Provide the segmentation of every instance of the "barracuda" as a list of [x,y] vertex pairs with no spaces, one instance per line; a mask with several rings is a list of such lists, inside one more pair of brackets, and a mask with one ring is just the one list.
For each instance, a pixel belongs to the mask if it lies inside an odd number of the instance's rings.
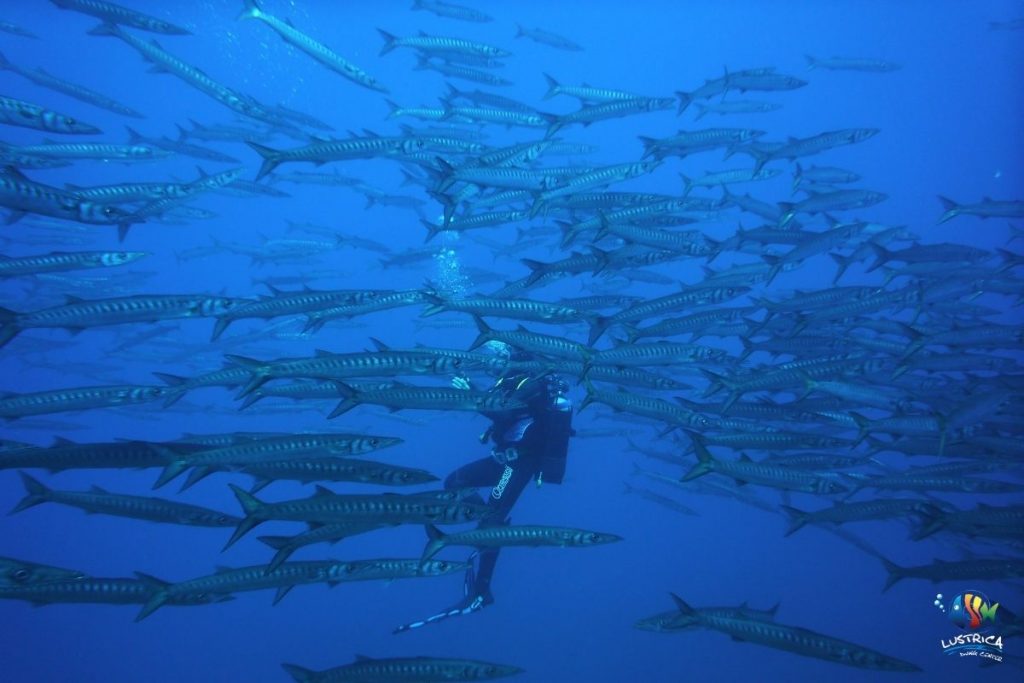
[[[712,472],[716,472],[733,479],[741,485],[751,483],[762,485],[777,489],[819,494],[829,494],[848,490],[832,478],[813,473],[760,462],[755,462],[743,454],[739,460],[729,461],[715,459],[707,449],[705,443],[715,443],[720,440],[698,434],[688,430],[699,462],[679,480],[689,481]],[[756,446],[763,443],[765,447],[793,447],[794,435],[778,433],[750,434],[749,444]],[[780,440],[779,436],[787,437]],[[832,444],[823,444],[827,447]]]
[[358,654],[354,663],[321,671],[316,671],[292,664],[281,664],[297,683],[328,683],[336,681],[358,681],[368,683],[383,683],[395,681],[462,681],[485,680],[523,673],[521,668],[473,660],[432,658],[428,657],[373,659]]
[[[50,74],[41,68],[33,70],[23,68],[9,62],[4,55],[0,52],[0,69],[8,70],[21,76],[40,86],[107,110],[120,114],[136,118],[143,118],[142,114],[102,94],[80,85],[66,81]],[[60,130],[53,130],[50,132],[65,132]]]
[[254,463],[279,461],[297,457],[324,456],[342,457],[362,454],[400,444],[404,441],[398,437],[376,436],[372,435],[327,433],[323,434],[301,434],[262,438],[213,449],[187,454],[165,451],[166,465],[153,488],[159,488],[189,468],[197,468],[185,486],[190,486],[217,469],[238,469]]
[[442,232],[454,232],[461,233],[470,230],[499,226],[526,220],[531,217],[527,211],[500,211],[466,216],[453,216],[452,219],[442,225],[437,225],[424,220],[420,220],[428,232],[424,239],[425,244]]
[[158,400],[166,395],[166,388],[156,386],[114,385],[112,386],[98,386],[16,394],[11,393],[0,395],[0,418],[12,420],[28,416],[138,404]]
[[590,358],[592,350],[581,344],[558,337],[532,332],[520,325],[515,331],[497,330],[490,327],[480,317],[474,317],[479,334],[470,346],[470,350],[476,349],[493,340],[501,341],[515,348],[544,355],[565,358],[572,360],[586,360]]
[[258,540],[277,551],[268,566],[269,571],[279,566],[299,548],[320,543],[334,543],[348,537],[387,527],[387,524],[371,522],[361,523],[327,524],[320,526],[315,526],[307,531],[290,537],[286,536],[259,536]]
[[146,322],[156,322],[172,319],[219,316],[244,303],[244,300],[198,295],[139,295],[107,299],[85,300],[69,296],[66,304],[33,312],[21,313],[0,309],[0,347],[23,330],[35,328],[64,328],[75,332],[99,326]]
[[422,32],[416,36],[399,38],[385,31],[377,29],[386,42],[379,53],[383,55],[399,47],[406,47],[428,52],[449,52],[498,58],[511,56],[511,53],[496,47],[485,44],[452,37],[432,36]]
[[307,162],[319,165],[329,162],[356,159],[368,159],[414,153],[423,149],[426,143],[420,138],[371,136],[336,140],[318,141],[306,146],[284,150],[273,149],[251,141],[245,141],[264,159],[255,180],[259,180],[271,172],[280,164],[286,162]]
[[86,159],[128,161],[146,161],[169,157],[171,153],[149,145],[133,144],[91,143],[56,143],[51,141],[36,145],[26,145],[9,148],[14,153],[29,156],[65,160]]
[[650,98],[644,97],[625,100],[615,100],[592,106],[586,106],[575,112],[564,115],[547,115],[549,126],[544,137],[549,138],[565,126],[576,123],[586,126],[597,121],[626,116],[640,113],[670,109],[675,104],[675,100],[671,98]]
[[241,470],[257,479],[249,493],[256,493],[274,480],[287,479],[307,483],[323,481],[339,482],[343,481],[392,486],[406,486],[423,484],[438,481],[438,477],[424,470],[350,458],[319,458],[315,459],[293,459],[247,464]]
[[0,469],[12,469],[37,468],[57,472],[73,469],[133,469],[163,467],[167,462],[161,453],[163,449],[185,452],[194,452],[207,447],[201,444],[169,443],[159,444],[142,441],[118,441],[106,443],[86,443],[78,444],[63,438],[58,438],[52,447],[31,447],[8,452],[0,451]]
[[346,522],[394,525],[401,524],[458,524],[480,520],[487,512],[486,506],[477,503],[437,500],[420,495],[352,495],[336,494],[321,487],[311,497],[275,503],[264,503],[236,486],[230,485],[246,515],[225,547],[229,547],[261,522],[272,520],[299,521],[323,523],[339,523]]
[[135,622],[143,620],[165,604],[192,596],[209,595],[224,596],[232,593],[273,588],[277,589],[273,604],[277,604],[294,586],[316,583],[335,583],[332,574],[343,570],[344,562],[326,560],[283,563],[271,570],[263,565],[236,568],[220,567],[215,574],[176,583],[169,583],[148,575],[137,572],[138,577],[157,587],[136,616]]
[[246,302],[218,317],[210,339],[216,341],[233,321],[248,318],[258,318],[267,319],[279,316],[300,314],[341,305],[363,304],[372,301],[383,294],[391,293],[387,290],[369,290],[351,289],[320,291],[305,289],[298,292],[281,292],[274,289],[274,296],[264,297],[257,301]]
[[0,205],[10,210],[6,221],[8,225],[18,221],[28,213],[33,213],[83,223],[101,225],[116,225],[122,233],[127,232],[129,225],[141,221],[135,215],[116,207],[97,204],[80,198],[72,192],[60,189],[33,181],[11,166],[0,168]]
[[570,179],[562,186],[542,192],[536,198],[529,214],[531,218],[537,215],[553,199],[598,187],[603,187],[613,183],[620,182],[651,173],[661,165],[661,160],[655,160],[616,165],[590,170]]
[[279,34],[284,41],[302,51],[331,70],[359,85],[379,92],[388,93],[387,89],[362,69],[345,59],[323,44],[295,28],[290,22],[281,20],[265,12],[255,0],[243,0],[244,7],[238,19],[251,18],[261,21]]
[[[446,110],[444,120],[454,118],[481,123],[495,123],[501,125],[540,128],[545,128],[549,122],[542,116],[533,112],[525,112],[518,110],[487,108],[451,107]],[[537,143],[524,143],[524,145],[531,148],[535,147]]]
[[712,128],[693,131],[681,131],[673,136],[657,139],[643,136],[639,137],[645,149],[644,156],[654,156],[660,158],[671,155],[685,156],[695,152],[711,150],[721,147],[731,147],[741,144],[751,142],[765,134],[765,131],[751,129],[729,128]]
[[387,407],[393,412],[404,409],[437,410],[457,410],[487,413],[492,412],[523,410],[527,408],[526,404],[499,394],[467,390],[450,387],[424,387],[402,386],[394,388],[357,390],[339,381],[339,391],[345,397],[327,417],[332,419],[362,404],[371,404]]
[[622,325],[627,334],[627,340],[630,344],[642,338],[661,337],[671,337],[691,332],[694,340],[703,336],[704,330],[714,325],[729,322],[737,322],[756,312],[757,308],[748,306],[715,310],[694,314],[680,318],[667,319],[649,326],[640,328],[626,324]]
[[582,547],[613,543],[624,539],[616,535],[574,528],[531,525],[515,526],[509,525],[484,527],[468,531],[445,534],[433,525],[427,525],[428,542],[422,554],[421,562],[428,561],[444,548],[450,546],[468,546],[478,548],[499,548],[515,546],[532,547],[552,546],[557,547]]
[[27,495],[16,505],[11,514],[45,503],[57,503],[79,508],[90,514],[99,513],[163,523],[213,527],[236,526],[241,520],[237,517],[206,508],[157,498],[109,493],[96,485],[86,492],[52,490],[25,473],[21,473]]
[[128,26],[145,31],[171,35],[189,35],[190,31],[149,15],[112,3],[101,0],[50,0],[53,4],[62,9],[71,10],[97,17],[102,21]]
[[320,350],[314,358],[281,359],[270,361],[262,361],[235,355],[225,355],[226,359],[247,368],[251,374],[250,382],[239,392],[238,398],[248,395],[272,378],[342,379],[358,377],[376,377],[409,374],[449,374],[460,370],[463,365],[462,359],[438,355],[423,351],[379,351],[375,353],[359,353],[335,354]]
[[645,344],[624,343],[614,348],[593,353],[589,361],[592,366],[612,366],[616,367],[662,365],[675,366],[688,363],[701,362],[723,362],[727,357],[727,353],[722,350],[699,345],[668,342],[658,342]]
[[781,506],[789,517],[789,525],[784,535],[789,536],[808,524],[842,524],[850,522],[910,517],[914,516],[927,517],[940,512],[938,506],[925,501],[913,499],[883,499],[849,503],[834,502],[833,507],[810,512],[806,512],[786,505]]
[[[52,133],[69,134],[100,134],[101,130],[88,124],[78,121],[74,118],[19,99],[4,96],[0,96],[0,123],[28,128]],[[16,148],[12,148],[12,153],[16,153]]]
[[804,200],[796,203],[784,202],[778,203],[782,213],[779,222],[779,226],[787,226],[797,213],[807,213],[814,214],[872,206],[887,199],[888,195],[884,193],[865,190],[838,190],[819,194],[815,194]]
[[769,161],[780,159],[787,159],[792,161],[800,157],[808,156],[841,146],[855,144],[871,138],[880,132],[877,128],[856,128],[825,132],[806,138],[792,138],[773,151],[761,152],[753,147],[738,148],[737,151],[743,151],[754,157],[755,163],[754,170],[760,170],[763,165]]
[[[0,587],[0,598],[25,600],[36,606],[55,604],[85,603],[92,604],[145,604],[159,588],[159,584],[149,580],[124,578],[101,578],[88,577],[69,581],[58,581],[22,586]],[[167,603],[174,605],[199,605],[228,600],[230,597],[208,594],[179,595]]]
[[1016,559],[990,559],[974,557],[964,561],[950,561],[938,560],[933,564],[911,567],[901,567],[881,557],[888,575],[883,592],[899,581],[908,578],[926,579],[934,583],[949,581],[975,581],[1017,579],[1024,577],[1024,561]]
[[554,324],[581,322],[587,322],[589,315],[567,306],[525,299],[497,299],[486,297],[474,297],[462,299],[447,299],[434,294],[425,293],[425,297],[431,305],[420,315],[426,317],[445,311],[458,311],[481,317],[500,317]]
[[13,257],[0,256],[0,278],[25,275],[83,269],[114,267],[130,263],[147,256],[148,252],[128,252],[88,251],[86,252],[56,252],[35,256]]
[[303,331],[313,333],[319,331],[324,324],[332,320],[343,319],[350,319],[360,315],[407,306],[425,303],[425,299],[421,290],[404,290],[395,292],[384,291],[364,302],[344,304],[310,312],[306,315],[308,319]]
[[588,344],[593,345],[609,327],[613,325],[632,322],[675,312],[681,309],[697,306],[721,303],[743,295],[750,289],[742,287],[689,287],[678,293],[652,299],[625,309],[610,316],[598,316],[592,326]]
[[565,95],[591,102],[602,102],[646,99],[642,96],[624,91],[586,86],[569,86],[561,84],[546,72],[544,75],[549,89],[542,98],[549,99],[558,95]]
[[734,640],[754,643],[804,656],[820,659],[848,666],[873,670],[910,672],[921,670],[916,665],[883,654],[848,641],[841,640],[806,629],[751,616],[743,613],[723,614],[693,608],[673,593],[673,597],[679,609],[681,626],[687,619],[692,626],[716,630],[731,636]]
[[601,391],[591,386],[589,374],[585,384],[587,393],[580,405],[580,411],[593,403],[601,403],[607,405],[617,412],[621,411],[665,422],[668,426],[662,431],[662,435],[680,427],[689,426],[705,429],[714,427],[713,420],[684,406],[661,399],[630,393],[621,388],[615,391]]
[[0,588],[32,586],[49,583],[82,580],[88,576],[82,572],[0,556]]

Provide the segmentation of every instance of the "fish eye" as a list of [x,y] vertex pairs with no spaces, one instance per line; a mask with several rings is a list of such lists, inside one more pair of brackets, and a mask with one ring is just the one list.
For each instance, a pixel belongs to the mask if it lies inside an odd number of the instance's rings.
[[462,363],[461,359],[453,359],[453,367],[457,367],[455,368],[461,367]]
[[369,442],[371,446],[377,446],[379,443],[379,439],[375,438],[370,438]]
[[75,119],[70,117],[66,119],[66,123],[69,125],[74,125],[77,123]]
[[13,578],[18,581],[23,581],[27,580],[30,576],[30,572],[25,568],[21,568],[13,572],[12,575]]

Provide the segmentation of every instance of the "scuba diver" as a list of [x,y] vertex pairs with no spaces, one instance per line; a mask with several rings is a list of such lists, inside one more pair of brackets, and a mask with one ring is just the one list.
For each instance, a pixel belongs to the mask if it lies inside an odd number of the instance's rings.
[[[501,342],[492,342],[491,348],[507,358],[507,369],[488,391],[498,393],[524,408],[485,414],[493,422],[480,437],[481,443],[493,442],[490,456],[467,464],[453,471],[445,480],[445,488],[451,490],[488,487],[487,501],[488,513],[479,524],[480,528],[507,525],[509,513],[529,483],[534,480],[538,488],[543,482],[560,484],[564,477],[569,439],[575,433],[571,426],[573,405],[566,395],[569,386],[562,378],[547,370],[532,373],[516,368],[533,359],[527,354],[514,352]],[[478,561],[477,570],[467,570],[463,599],[448,609],[422,620],[397,627],[395,633],[417,628],[451,617],[473,613],[492,603],[491,580],[500,549],[485,549],[473,555]],[[468,390],[471,386],[465,377],[456,377],[451,384]]]

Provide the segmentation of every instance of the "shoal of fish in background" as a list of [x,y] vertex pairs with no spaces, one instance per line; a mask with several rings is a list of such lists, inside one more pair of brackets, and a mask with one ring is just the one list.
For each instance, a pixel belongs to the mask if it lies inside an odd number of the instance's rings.
[[[771,67],[731,69],[673,93],[636,93],[547,79],[541,109],[502,94],[501,66],[513,53],[473,39],[472,22],[499,21],[471,7],[417,0],[413,8],[454,20],[444,34],[395,35],[381,28],[382,59],[401,51],[447,79],[437,106],[404,107],[373,74],[373,57],[356,64],[315,39],[315,27],[297,26],[246,0],[239,18],[255,20],[325,68],[387,100],[395,126],[368,118],[365,131],[339,135],[320,116],[267,103],[209,76],[173,43],[186,28],[98,0],[54,0],[54,5],[98,18],[91,40],[120,40],[126,59],[137,57],[216,101],[237,117],[230,124],[192,124],[167,137],[144,137],[132,125],[128,144],[87,122],[93,106],[136,120],[146,114],[18,59],[17,41],[5,41],[0,69],[72,99],[59,112],[19,98],[0,96],[0,122],[53,137],[39,144],[1,144],[0,201],[12,225],[3,236],[22,255],[0,257],[0,277],[25,282],[29,294],[0,308],[0,352],[24,357],[48,347],[74,354],[75,341],[39,330],[82,332],[123,325],[114,354],[79,371],[116,378],[117,357],[151,359],[158,382],[147,385],[111,383],[18,393],[17,378],[7,378],[0,414],[11,425],[45,415],[147,404],[162,412],[190,408],[184,399],[213,386],[249,412],[291,409],[290,401],[334,402],[331,420],[365,404],[396,410],[492,412],[501,408],[483,389],[503,370],[553,371],[577,379],[586,393],[579,405],[611,408],[601,418],[657,429],[654,442],[629,442],[632,451],[662,463],[638,466],[628,491],[675,512],[693,516],[701,494],[722,495],[786,516],[786,536],[814,524],[877,556],[890,585],[902,580],[975,582],[1023,576],[1024,506],[1017,504],[1024,423],[1019,359],[1024,333],[1019,321],[1024,260],[1013,241],[996,250],[927,241],[915,228],[870,222],[870,208],[888,198],[855,170],[826,166],[828,150],[847,145],[884,145],[885,130],[831,128],[801,139],[744,125],[786,104],[786,95],[832,69],[884,74],[901,66],[875,59],[807,57],[808,73],[788,74]],[[467,563],[433,558],[443,546],[586,545],[617,540],[613,535],[545,525],[442,534],[434,525],[472,523],[484,514],[478,493],[435,490],[439,472],[369,460],[378,450],[402,446],[399,437],[345,431],[343,418],[316,433],[235,432],[157,441],[2,443],[0,467],[20,471],[27,493],[15,510],[51,502],[154,522],[236,528],[228,546],[264,520],[310,523],[305,533],[259,538],[275,553],[266,565],[236,568],[174,583],[145,574],[107,579],[15,558],[0,562],[0,596],[37,603],[90,602],[139,605],[142,619],[163,605],[206,605],[248,590],[275,589],[275,603],[297,584],[437,576],[465,571]],[[144,294],[146,253],[130,250],[133,234],[155,223],[190,223],[213,217],[200,200],[211,192],[288,203],[288,187],[297,183],[360,192],[371,206],[401,207],[424,226],[425,247],[399,251],[378,238],[299,222],[253,241],[166,245],[182,261],[238,253],[257,265],[293,266],[262,278],[247,297],[192,289]],[[774,609],[692,606],[675,595],[675,609],[637,622],[638,628],[666,632],[712,629],[742,640],[860,668],[914,672],[918,665],[850,642],[776,620]],[[232,484],[238,515],[135,493],[58,490],[23,471],[152,467],[159,487],[184,474],[184,488],[219,472],[250,475],[251,492]],[[471,349],[405,345],[289,354],[286,341],[308,339],[325,326],[353,324],[399,307],[422,324],[472,328]],[[285,664],[294,680],[468,680],[513,675],[517,667],[466,660],[364,657],[324,673]],[[173,156],[226,166],[185,179],[88,187],[43,182],[44,170],[93,161],[149,162]],[[297,549],[398,524],[423,524],[433,529],[423,557],[288,562]],[[678,132],[640,138],[642,153],[608,166],[587,163],[594,146],[572,142],[575,127],[666,110],[691,117]],[[952,552],[970,542],[971,556],[912,567],[897,566],[846,526],[868,519],[909,524],[913,540],[940,539]],[[355,248],[388,267],[435,273],[417,290],[364,289],[316,263],[343,248]],[[1024,219],[1024,200],[941,196],[935,220]],[[620,192],[617,184],[656,173],[673,175],[677,159],[723,151],[729,161],[700,177],[679,174],[678,193]],[[321,486],[308,498],[270,502],[260,490],[277,480],[433,487],[399,495],[336,492]],[[826,253],[835,263],[834,280],[819,289],[784,292],[772,283]],[[404,190],[383,190],[343,173],[345,160],[380,159],[401,169]],[[450,247],[430,244],[455,234],[480,243],[498,258],[493,272],[464,269]],[[211,345],[175,349],[168,345],[182,319],[209,318]],[[562,51],[584,50],[569,38],[519,24],[514,36]],[[99,251],[78,225],[116,230],[125,248]],[[510,362],[484,351],[491,340],[533,353],[535,360]],[[700,262],[704,278],[681,285],[665,274],[680,262]],[[791,174],[794,197],[769,196],[753,184]],[[590,292],[556,299],[544,290],[573,280]],[[973,493],[986,502],[965,510],[947,501],[949,493]],[[160,365],[190,361],[203,368],[190,377],[167,373]],[[242,319],[267,321],[252,334],[221,336]],[[675,285],[664,297],[635,297],[632,286]],[[1000,628],[1019,635],[1020,621],[1002,606]],[[41,31],[2,23],[0,30],[29,40]],[[872,284],[848,285],[850,268],[875,275]],[[489,235],[512,226],[520,237],[510,245]],[[579,105],[568,113],[552,114],[557,97]],[[469,376],[474,389],[452,388],[452,376]],[[312,288],[309,283],[326,279],[345,289]],[[252,342],[270,343],[259,356],[246,350]],[[994,30],[1020,29],[1018,22],[993,22]],[[606,435],[581,426],[580,438]]]

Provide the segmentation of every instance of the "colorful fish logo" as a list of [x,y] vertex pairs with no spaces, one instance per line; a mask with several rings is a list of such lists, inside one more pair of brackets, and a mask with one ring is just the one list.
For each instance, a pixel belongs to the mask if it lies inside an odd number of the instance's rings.
[[951,621],[963,629],[977,630],[987,621],[995,622],[995,616],[999,603],[990,603],[985,595],[974,591],[969,591],[958,595],[952,601],[948,614]]

